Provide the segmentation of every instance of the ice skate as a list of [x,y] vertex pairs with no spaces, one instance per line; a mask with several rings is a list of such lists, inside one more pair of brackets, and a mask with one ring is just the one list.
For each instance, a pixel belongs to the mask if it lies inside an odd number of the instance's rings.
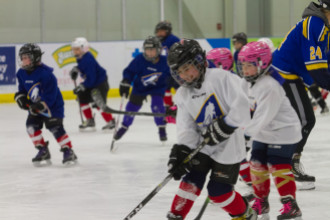
[[178,215],[174,215],[173,213],[169,212],[168,211],[167,218],[169,220],[183,220],[183,218],[182,217]]
[[[49,142],[47,141],[45,144],[45,146],[36,146],[36,149],[38,149],[38,152],[36,156],[32,159],[33,165],[38,167],[41,166],[48,166],[52,164],[50,159],[51,157],[48,147]],[[45,163],[42,162],[44,161]]]
[[114,129],[116,125],[115,120],[116,119],[113,119],[111,120],[104,126],[102,128],[103,131],[108,131]]
[[121,137],[125,134],[128,129],[128,127],[124,126],[122,126],[116,133],[113,139],[116,141],[120,139],[121,139]]
[[95,122],[94,118],[90,118],[92,119],[89,119],[85,121],[80,125],[79,126],[79,130],[82,131],[94,131],[96,130],[95,126]]
[[160,141],[164,142],[167,141],[167,137],[166,130],[165,126],[160,126],[158,127],[159,129],[159,133]]
[[294,154],[292,161],[292,170],[291,170],[295,178],[295,181],[300,183],[302,184],[297,185],[298,189],[301,190],[311,190],[315,189],[315,178],[316,177],[305,174],[304,169],[301,162],[300,163],[301,154]]
[[281,198],[281,203],[283,204],[283,208],[280,210],[282,214],[277,216],[277,220],[293,219],[298,220],[302,220],[302,214],[299,208],[295,199],[290,195]]
[[77,157],[72,149],[66,146],[65,146],[63,147],[62,147],[60,151],[63,152],[63,158],[62,162],[64,165],[68,165],[75,164],[77,161]]
[[328,115],[329,114],[329,110],[328,106],[326,106],[321,110],[320,114],[323,115]]
[[256,197],[253,206],[252,204],[252,209],[256,212],[258,216],[258,220],[268,220],[270,219],[269,214],[269,209],[270,211],[268,200],[268,198],[260,198]]
[[232,220],[257,220],[257,216],[258,217],[256,212],[254,211],[246,200],[243,201],[246,203],[246,209],[245,213],[239,216],[231,216],[232,218]]

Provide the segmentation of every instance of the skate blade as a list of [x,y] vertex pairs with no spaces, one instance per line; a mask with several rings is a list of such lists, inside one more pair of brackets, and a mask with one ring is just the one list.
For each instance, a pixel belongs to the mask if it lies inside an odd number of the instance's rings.
[[267,213],[260,215],[258,218],[258,220],[270,220],[270,218],[269,213]]
[[313,182],[297,182],[300,184],[297,184],[297,188],[299,191],[310,190],[314,190],[315,188],[315,183]]
[[44,160],[40,161],[32,162],[35,167],[45,167],[53,165],[52,164],[51,160],[47,159],[49,160]]
[[79,131],[82,132],[95,132],[96,130],[96,128],[94,127],[91,127],[87,128],[79,128]]
[[67,161],[64,163],[62,164],[66,167],[71,167],[77,165],[78,163],[77,159],[73,161]]

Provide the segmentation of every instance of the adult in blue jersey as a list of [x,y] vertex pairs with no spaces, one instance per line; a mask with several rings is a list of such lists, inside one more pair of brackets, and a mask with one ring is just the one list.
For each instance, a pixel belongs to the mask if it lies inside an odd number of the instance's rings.
[[242,47],[247,44],[247,36],[244,32],[241,32],[234,34],[232,38],[233,45],[235,49],[234,56],[233,55],[236,68],[236,73],[238,73],[238,68],[237,63],[238,59],[238,55]]
[[[70,73],[72,79],[75,81],[79,74],[84,81],[79,85],[73,91],[78,97],[82,111],[86,119],[86,120],[83,124],[79,126],[80,130],[95,130],[95,122],[93,117],[92,110],[89,104],[93,102],[91,95],[91,91],[94,89],[98,89],[100,92],[105,103],[107,102],[107,94],[109,90],[108,78],[105,69],[101,67],[89,50],[89,44],[86,38],[80,37],[74,40],[71,45],[73,54],[76,57],[78,66],[73,68]],[[115,128],[115,121],[111,114],[104,112],[99,108],[97,107],[107,124],[101,130],[109,130]]]
[[[161,21],[156,25],[155,30],[155,35],[160,39],[162,44],[163,50],[162,49],[163,54],[167,56],[169,50],[173,44],[180,41],[180,38],[172,34],[172,24],[168,21]],[[168,82],[168,84],[167,88],[165,92],[164,101],[165,106],[168,110],[171,106],[175,105],[174,104],[172,100],[171,88],[173,88],[176,90],[179,86],[173,78],[171,77]]]
[[44,162],[51,164],[50,160],[51,156],[48,147],[48,141],[45,141],[42,135],[43,124],[51,132],[59,144],[63,153],[63,164],[74,162],[77,158],[73,151],[71,142],[63,126],[64,110],[64,104],[63,99],[57,84],[57,80],[53,73],[53,69],[49,67],[41,62],[42,53],[40,47],[35,44],[29,43],[24,45],[19,50],[20,68],[16,74],[18,81],[18,91],[15,95],[15,100],[21,109],[28,110],[29,112],[26,122],[27,131],[35,147],[38,151],[37,155],[31,161],[36,165],[40,165]]
[[300,157],[309,135],[315,123],[315,117],[311,103],[307,93],[305,89],[305,85],[309,87],[316,83],[321,87],[328,90],[330,89],[330,75],[328,71],[327,56],[326,54],[329,49],[328,38],[329,40],[330,0],[319,0],[320,4],[312,2],[304,11],[302,17],[303,19],[292,28],[282,42],[273,55],[273,65],[287,81],[283,86],[292,105],[295,109],[299,117],[302,124],[302,132],[303,138],[298,144],[292,162],[292,170],[295,176],[296,181],[304,182],[308,182],[308,189],[314,188],[315,177],[305,174],[301,167]]
[[[123,72],[123,79],[120,84],[120,96],[128,97],[131,84],[133,85],[132,92],[129,97],[129,101],[126,106],[126,111],[137,112],[142,106],[143,102],[149,94],[151,97],[151,108],[153,113],[165,113],[163,98],[167,85],[167,81],[170,76],[170,73],[166,58],[165,56],[160,55],[162,49],[160,41],[157,37],[150,36],[144,41],[143,46],[144,52],[133,59]],[[122,137],[134,120],[134,116],[125,115],[122,124],[122,126],[115,135],[113,139],[118,140]],[[167,139],[164,117],[154,117],[155,122],[158,127],[159,135],[161,141],[166,141]]]

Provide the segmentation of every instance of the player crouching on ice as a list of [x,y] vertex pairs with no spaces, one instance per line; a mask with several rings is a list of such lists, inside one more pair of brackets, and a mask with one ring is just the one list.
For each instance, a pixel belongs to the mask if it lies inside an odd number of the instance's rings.
[[[106,70],[102,68],[93,56],[89,51],[89,44],[87,40],[83,37],[79,37],[74,40],[71,45],[72,51],[77,60],[78,65],[71,70],[70,74],[72,79],[76,80],[79,74],[85,80],[76,87],[73,91],[78,97],[82,111],[86,119],[86,121],[81,125],[79,127],[81,131],[88,130],[95,130],[95,121],[92,114],[92,110],[89,104],[93,102],[91,95],[91,91],[94,89],[98,89],[102,96],[104,103],[108,102],[107,101],[107,94],[109,90],[108,78],[107,77]],[[115,128],[115,121],[111,114],[104,112],[97,107],[97,109],[101,111],[101,115],[107,123],[106,125],[102,127],[102,130],[109,130]]]
[[245,134],[253,139],[250,163],[252,182],[256,198],[252,208],[265,220],[269,219],[269,209],[268,196],[270,192],[270,174],[273,176],[274,182],[278,191],[283,208],[281,214],[277,218],[278,220],[287,219],[301,219],[301,212],[297,204],[295,194],[296,190],[295,179],[291,171],[291,164],[292,156],[295,151],[296,145],[302,138],[300,121],[295,111],[289,101],[282,86],[284,80],[275,69],[271,67],[272,57],[271,51],[268,45],[264,42],[251,42],[244,46],[241,50],[238,56],[238,67],[240,75],[247,81],[243,85],[249,97],[251,103],[255,107],[253,116],[251,122],[245,127]]
[[[151,97],[151,109],[153,113],[165,113],[165,109],[163,101],[164,94],[167,87],[167,83],[170,77],[170,73],[165,56],[160,55],[162,48],[160,41],[157,37],[150,36],[143,42],[143,54],[140,54],[134,58],[123,72],[123,79],[120,84],[120,96],[128,98],[131,83],[133,83],[132,93],[130,94],[129,101],[126,106],[126,111],[134,112],[138,112],[142,106],[143,102],[149,94]],[[134,116],[125,115],[122,123],[122,127],[118,130],[114,137],[114,140],[118,140],[125,134],[129,127],[133,122]],[[154,121],[158,127],[159,137],[161,141],[167,141],[167,136],[165,127],[166,125],[164,117],[154,117]]]
[[[249,100],[240,86],[242,79],[228,71],[217,68],[206,68],[208,64],[204,52],[196,40],[184,39],[170,47],[168,58],[168,63],[171,69],[172,76],[180,85],[175,97],[178,108],[176,119],[178,138],[170,153],[169,170],[177,181],[183,176],[178,192],[174,198],[170,211],[166,217],[170,220],[181,220],[185,219],[195,200],[200,194],[206,180],[207,173],[211,171],[210,179],[207,186],[209,198],[226,212],[234,219],[256,220],[257,216],[246,200],[234,189],[238,176],[241,162],[246,156],[245,144],[243,127],[250,122]],[[209,139],[208,144],[193,158],[191,162],[180,165],[183,160],[204,139]]]
[[16,75],[18,80],[18,91],[15,95],[15,100],[22,109],[30,111],[29,112],[26,124],[27,131],[33,143],[38,150],[37,155],[31,160],[35,165],[39,165],[42,161],[46,161],[49,165],[51,156],[48,147],[48,141],[45,142],[42,136],[42,132],[43,124],[45,124],[46,128],[51,132],[61,147],[61,151],[63,152],[63,163],[66,164],[75,161],[77,158],[73,151],[71,142],[63,126],[64,110],[64,102],[57,84],[57,80],[53,73],[53,69],[42,63],[41,60],[42,53],[40,48],[38,45],[29,43],[22,46],[19,51],[20,67]]

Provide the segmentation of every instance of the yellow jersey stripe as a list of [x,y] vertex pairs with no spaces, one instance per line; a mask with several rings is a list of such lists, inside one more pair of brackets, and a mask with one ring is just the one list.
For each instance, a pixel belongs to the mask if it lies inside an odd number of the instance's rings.
[[298,75],[294,74],[288,74],[281,72],[278,73],[285,79],[290,80],[295,80],[300,78]]
[[306,65],[306,69],[309,71],[320,69],[326,69],[328,68],[328,64],[326,63],[314,63],[316,64],[312,64]]
[[303,22],[303,35],[307,40],[308,38],[308,25],[310,18],[311,17],[307,17]]

